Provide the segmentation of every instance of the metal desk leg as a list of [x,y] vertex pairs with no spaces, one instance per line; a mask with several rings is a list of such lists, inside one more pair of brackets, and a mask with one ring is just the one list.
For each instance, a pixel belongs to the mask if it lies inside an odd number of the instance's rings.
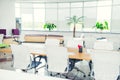
[[91,59],[89,62],[90,73],[89,76],[94,76],[93,65],[93,63]]
[[[36,67],[36,63],[35,55],[33,55],[33,59]],[[34,69],[35,73],[34,71],[35,75],[37,71],[36,72],[36,68],[35,66]]]

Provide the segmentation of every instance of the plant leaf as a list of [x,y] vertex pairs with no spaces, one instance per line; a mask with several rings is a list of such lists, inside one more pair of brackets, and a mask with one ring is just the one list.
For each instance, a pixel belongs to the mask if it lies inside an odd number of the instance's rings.
[[46,29],[46,28],[50,30],[52,30],[57,27],[55,24],[51,23],[45,23],[44,25],[44,29]]

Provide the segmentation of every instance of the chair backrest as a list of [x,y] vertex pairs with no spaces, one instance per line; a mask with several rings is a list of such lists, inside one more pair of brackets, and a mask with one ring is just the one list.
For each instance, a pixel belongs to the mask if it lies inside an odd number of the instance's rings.
[[0,29],[0,34],[2,34],[6,35],[6,29]]
[[68,68],[68,57],[67,48],[63,47],[54,46],[48,47],[48,45],[46,49],[47,53],[46,51],[47,55],[47,59],[48,71],[50,71],[60,73],[65,73],[65,69],[67,68],[68,70],[67,66]]
[[12,34],[15,35],[19,35],[20,33],[19,34],[19,29],[12,29]]
[[28,48],[26,46],[20,45],[11,44],[10,46],[12,51],[12,53],[14,57],[14,65],[13,63],[14,68],[19,69],[26,69],[28,65],[29,63],[30,65],[30,52]]
[[111,51],[105,50],[107,51],[103,50],[91,50],[92,61],[93,63],[93,68],[95,75],[95,80],[116,80],[117,76],[118,76],[119,72],[120,58],[119,60],[120,55],[119,52],[115,51]]
[[80,38],[85,38],[85,36],[86,35],[82,34],[81,33]]
[[71,39],[67,41],[66,47],[74,48],[78,48],[78,44],[82,46],[83,46],[83,40],[79,38],[73,38],[75,39]]
[[4,35],[2,34],[0,34],[0,44],[4,43],[3,42],[3,39]]
[[112,42],[104,41],[96,41],[94,44],[94,48],[93,46],[94,49],[107,50],[113,50],[113,43]]
[[56,39],[53,39],[49,38],[51,39],[46,39],[45,44],[46,46],[50,45],[48,46],[59,46],[60,40]]

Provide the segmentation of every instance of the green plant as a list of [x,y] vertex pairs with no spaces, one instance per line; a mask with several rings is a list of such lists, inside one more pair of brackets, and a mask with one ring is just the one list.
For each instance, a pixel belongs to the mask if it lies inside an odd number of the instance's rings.
[[57,27],[55,24],[51,23],[45,23],[44,25],[44,29],[46,29],[46,28],[50,31]]
[[104,23],[100,22],[96,22],[96,26],[95,24],[94,28],[102,30],[108,30],[109,29],[108,24],[108,22],[106,21],[102,22]]
[[73,30],[73,37],[75,37],[76,25],[77,24],[81,24],[82,22],[83,15],[82,17],[72,16],[74,17],[70,17],[68,20],[68,25],[74,24],[72,25],[74,25]]

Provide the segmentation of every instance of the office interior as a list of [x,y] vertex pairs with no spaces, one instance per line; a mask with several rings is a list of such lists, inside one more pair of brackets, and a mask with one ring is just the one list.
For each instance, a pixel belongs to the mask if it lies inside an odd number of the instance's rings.
[[[7,33],[5,33],[1,44],[9,45],[14,44],[31,46],[38,49],[39,45],[45,48],[45,44],[47,39],[51,39],[51,35],[53,40],[54,39],[56,39],[60,41],[60,48],[61,46],[66,48],[68,46],[68,41],[73,41],[69,43],[70,47],[74,47],[73,53],[79,52],[78,47],[79,43],[76,42],[78,41],[82,41],[82,45],[83,49],[83,53],[89,54],[91,56],[90,57],[87,61],[86,57],[81,59],[81,60],[76,61],[74,66],[67,77],[60,74],[52,76],[48,74],[45,72],[46,66],[40,68],[36,73],[34,68],[27,72],[21,71],[16,71],[15,68],[11,67],[12,62],[13,60],[11,54],[7,54],[7,53],[1,50],[4,48],[0,48],[0,53],[1,61],[0,63],[1,67],[0,72],[0,76],[3,80],[7,80],[7,78],[5,78],[5,74],[9,73],[8,74],[9,78],[11,75],[11,79],[17,78],[12,76],[16,75],[16,76],[20,75],[22,80],[23,76],[26,79],[30,79],[28,78],[30,75],[32,80],[43,80],[41,79],[50,80],[84,80],[119,80],[120,70],[120,23],[119,25],[120,17],[120,0],[0,0],[0,29],[5,29]],[[68,25],[69,20],[74,17],[79,18],[80,18],[80,23],[73,25],[75,24]],[[47,29],[49,28],[44,28],[45,23],[51,23],[57,26],[51,30]],[[107,28],[103,29],[96,29],[97,23],[101,23],[105,27],[107,23]],[[13,35],[12,30],[12,29],[16,29],[19,30],[19,35],[17,35],[17,37]],[[15,40],[19,40],[20,35],[24,35],[25,41],[21,42]],[[46,64],[46,62],[43,57],[42,60],[42,66]],[[76,28],[75,31],[75,36],[73,36],[74,32],[74,27]],[[2,58],[8,58],[8,60],[2,60]],[[84,76],[81,70],[86,73],[85,74]],[[94,57],[92,56],[98,56],[93,59]],[[2,31],[0,31],[0,34],[2,34]],[[52,44],[54,43],[53,41]]]

